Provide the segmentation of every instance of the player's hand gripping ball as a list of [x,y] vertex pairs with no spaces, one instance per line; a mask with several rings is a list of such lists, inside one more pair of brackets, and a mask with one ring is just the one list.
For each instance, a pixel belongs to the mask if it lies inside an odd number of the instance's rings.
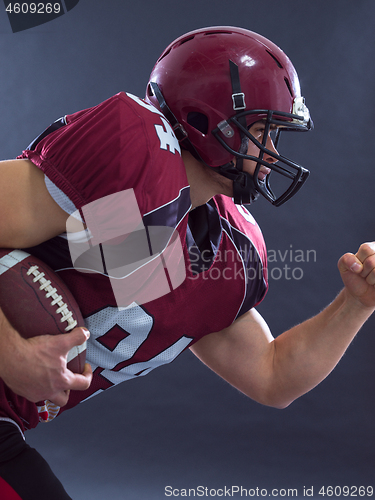
[[[37,258],[21,250],[0,249],[0,306],[11,325],[17,330],[22,337],[29,338],[39,335],[63,334],[69,332],[74,328],[85,326],[80,310],[72,294],[59,276],[47,265]],[[75,373],[83,373],[86,356],[86,342],[80,346],[76,346],[69,352],[67,367]]]

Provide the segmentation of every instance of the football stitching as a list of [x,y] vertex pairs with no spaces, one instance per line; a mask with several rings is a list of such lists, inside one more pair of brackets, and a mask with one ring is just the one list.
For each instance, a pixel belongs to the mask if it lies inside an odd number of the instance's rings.
[[46,298],[52,298],[51,305],[52,306],[58,305],[59,306],[55,312],[62,315],[60,322],[67,322],[68,325],[65,329],[66,333],[71,330],[77,326],[77,321],[72,317],[73,313],[68,309],[68,305],[62,300],[62,296],[57,293],[57,289],[51,286],[51,281],[44,278],[45,273],[38,271],[38,266],[33,266],[25,273],[29,276],[34,275],[33,281],[34,283],[39,282],[40,285],[39,290],[46,292]]

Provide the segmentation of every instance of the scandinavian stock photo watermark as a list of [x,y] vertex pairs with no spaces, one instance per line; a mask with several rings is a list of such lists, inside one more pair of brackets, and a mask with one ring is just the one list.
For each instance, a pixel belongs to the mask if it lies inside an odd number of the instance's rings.
[[301,280],[304,276],[304,268],[306,264],[317,263],[317,252],[313,249],[306,250],[302,249],[294,249],[292,244],[290,244],[288,249],[279,250],[270,249],[267,251],[268,269],[268,278],[277,281],[281,279],[290,280]]
[[244,247],[239,251],[231,249],[224,251],[219,251],[213,255],[210,251],[205,250],[201,253],[194,253],[190,251],[190,269],[193,273],[192,279],[209,279],[215,281],[222,279],[226,280],[239,279],[243,279],[245,273],[248,281],[265,278],[268,281],[292,280],[299,281],[303,279],[307,267],[317,262],[317,251],[314,249],[308,249],[294,248],[292,243],[289,247],[281,249],[267,249],[267,266],[253,246],[247,248]]

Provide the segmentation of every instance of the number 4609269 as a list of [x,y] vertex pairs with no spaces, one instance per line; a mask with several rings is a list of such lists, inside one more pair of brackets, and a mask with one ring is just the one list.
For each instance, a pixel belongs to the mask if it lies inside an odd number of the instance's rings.
[[6,12],[10,14],[59,14],[61,10],[61,6],[60,3],[45,3],[40,2],[36,3],[9,3],[6,8]]

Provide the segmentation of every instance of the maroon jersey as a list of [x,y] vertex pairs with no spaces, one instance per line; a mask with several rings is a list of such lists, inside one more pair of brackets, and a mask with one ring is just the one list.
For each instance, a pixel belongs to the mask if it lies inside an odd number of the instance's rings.
[[[22,154],[43,170],[47,178],[52,182],[60,197],[69,200],[73,217],[86,222],[91,233],[85,245],[102,258],[103,268],[86,259],[84,267],[77,265],[69,238],[58,237],[28,250],[38,256],[58,272],[76,298],[91,334],[87,349],[87,361],[91,364],[94,374],[92,384],[87,391],[72,391],[67,405],[60,409],[46,402],[35,405],[13,394],[4,384],[0,384],[0,416],[11,418],[24,428],[34,427],[39,420],[49,421],[60,412],[125,380],[147,374],[154,368],[174,360],[181,352],[207,334],[226,328],[239,316],[259,303],[266,293],[266,249],[260,229],[245,207],[235,205],[229,197],[217,196],[199,210],[197,221],[204,220],[204,229],[198,229],[194,223],[187,180],[179,145],[168,122],[157,110],[134,96],[120,93],[96,107],[65,117],[62,126],[47,134]],[[147,239],[149,254],[134,256],[132,261],[122,262],[134,234]],[[116,202],[125,198],[137,204],[129,217]],[[156,232],[163,233],[162,228],[166,228],[164,242],[156,250],[152,236]],[[106,257],[113,248],[118,249],[116,264],[108,267]],[[123,304],[119,302],[117,290],[121,284],[127,287]],[[111,231],[102,225],[111,218]],[[114,211],[108,207],[112,199],[116,200]],[[145,283],[152,294],[144,294]],[[158,265],[162,272],[156,272]]]

